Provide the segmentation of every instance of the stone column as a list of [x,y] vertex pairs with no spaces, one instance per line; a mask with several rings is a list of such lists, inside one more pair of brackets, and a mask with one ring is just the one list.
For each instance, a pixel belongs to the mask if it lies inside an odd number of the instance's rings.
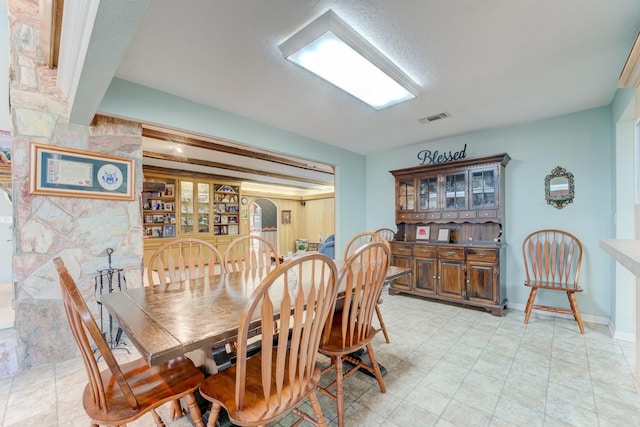
[[[79,126],[68,123],[65,98],[56,85],[56,70],[47,69],[38,48],[38,2],[9,0],[10,42],[11,53],[10,88],[12,127],[12,145],[14,196],[14,247],[13,270],[16,293],[15,310],[15,326],[17,337],[17,358],[20,369],[67,359],[79,354],[69,328],[62,303],[58,276],[51,260],[55,257],[62,258],[89,305],[97,312],[94,295],[93,278],[97,270],[107,268],[106,248],[113,248],[113,267],[124,269],[128,286],[139,286],[141,282],[142,236],[140,194],[142,178],[141,158],[142,154],[141,126],[137,123],[97,116],[90,126]],[[98,153],[110,154],[136,159],[135,201],[120,201],[66,197],[36,196],[29,193],[30,168],[29,147],[32,142],[61,146]]]

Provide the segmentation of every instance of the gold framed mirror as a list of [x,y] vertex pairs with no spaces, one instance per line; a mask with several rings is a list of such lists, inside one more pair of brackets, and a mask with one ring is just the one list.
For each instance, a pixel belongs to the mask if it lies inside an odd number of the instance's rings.
[[568,204],[573,202],[574,196],[574,175],[558,165],[545,178],[545,196],[547,204],[549,204],[559,209],[563,208]]

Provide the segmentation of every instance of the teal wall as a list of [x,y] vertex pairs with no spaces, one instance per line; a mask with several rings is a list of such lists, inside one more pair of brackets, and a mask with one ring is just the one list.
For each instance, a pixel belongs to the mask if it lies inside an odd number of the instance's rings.
[[[482,131],[460,136],[383,151],[366,157],[223,111],[211,108],[128,82],[115,79],[109,88],[99,110],[103,113],[175,129],[223,138],[245,144],[327,163],[336,166],[336,234],[340,251],[346,242],[344,237],[366,230],[394,225],[394,182],[390,170],[418,165],[416,154],[423,149],[446,151],[461,149],[467,143],[467,157],[478,157],[506,152],[512,159],[506,169],[506,221],[504,234],[507,244],[506,269],[507,297],[512,307],[523,308],[529,291],[522,284],[524,278],[520,243],[528,233],[539,228],[561,228],[576,234],[584,244],[585,252],[581,278],[585,292],[577,297],[586,321],[608,322],[615,304],[611,281],[613,267],[610,259],[599,247],[599,240],[613,237],[614,180],[613,176],[615,127],[611,108],[604,107],[521,125]],[[557,165],[563,167],[575,175],[576,197],[573,203],[560,210],[546,204],[544,197],[544,178]],[[567,305],[566,296],[547,292],[539,296],[538,303]]]
[[[467,143],[467,158],[478,157],[507,152],[512,159],[506,168],[506,192],[505,196],[506,222],[504,233],[507,248],[506,267],[507,299],[516,307],[523,307],[528,296],[528,288],[522,285],[524,276],[520,242],[532,231],[541,228],[560,228],[573,233],[581,239],[585,249],[581,278],[585,292],[577,297],[581,312],[605,323],[611,315],[610,259],[599,247],[599,240],[611,236],[611,217],[612,213],[611,176],[612,145],[610,108],[604,107],[526,124],[472,133],[466,135],[384,151],[367,157],[366,171],[367,183],[367,229],[373,229],[394,223],[394,180],[389,170],[410,167],[418,164],[416,154],[423,149],[445,151],[462,149]],[[558,209],[546,204],[544,193],[544,177],[556,166],[564,167],[575,176],[575,201],[564,208]],[[552,292],[540,292],[537,302],[541,304],[558,304],[568,306],[566,295]]]
[[352,152],[279,129],[220,110],[212,108],[126,81],[115,79],[108,89],[99,109],[100,113],[156,125],[220,138],[321,162],[335,166],[336,174],[335,191],[336,223],[336,243],[341,249],[346,242],[342,236],[350,236],[365,230],[364,225],[365,179],[365,157]]

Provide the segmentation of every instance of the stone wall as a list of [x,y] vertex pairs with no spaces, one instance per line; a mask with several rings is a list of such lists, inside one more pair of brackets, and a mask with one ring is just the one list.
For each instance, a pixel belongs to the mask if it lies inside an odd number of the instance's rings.
[[141,207],[139,198],[132,202],[68,197],[34,196],[29,193],[30,166],[29,149],[32,142],[66,147],[98,153],[104,153],[136,159],[135,194],[140,195],[142,171],[141,165],[142,147],[141,127],[137,123],[97,116],[90,126],[79,126],[68,123],[65,98],[56,85],[56,71],[46,67],[38,50],[38,2],[33,0],[9,0],[10,48],[10,85],[14,198],[14,247],[13,270],[16,293],[15,310],[16,350],[19,369],[67,359],[79,353],[69,329],[61,300],[58,277],[52,262],[53,257],[61,257],[91,308],[98,312],[94,294],[93,281],[96,271],[107,267],[106,248],[113,248],[113,267],[122,268],[129,286],[139,286],[142,278],[142,242]]

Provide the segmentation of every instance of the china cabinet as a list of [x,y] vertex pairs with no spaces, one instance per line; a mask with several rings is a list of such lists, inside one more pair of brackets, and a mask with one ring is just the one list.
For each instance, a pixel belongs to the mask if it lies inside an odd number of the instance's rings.
[[149,184],[162,184],[156,188],[152,185],[146,186],[154,191],[144,192],[143,203],[143,237],[155,239],[175,237],[175,225],[176,221],[175,208],[175,180],[163,178],[149,180]]
[[145,265],[151,255],[167,238],[194,237],[210,242],[223,253],[233,239],[248,232],[248,221],[240,222],[240,211],[241,189],[238,183],[220,181],[212,177],[196,175],[190,176],[167,173],[145,171],[145,176],[149,182],[161,182],[165,184],[163,191],[145,193],[143,209],[144,258]]
[[504,169],[510,159],[507,153],[475,159],[465,159],[444,164],[426,165],[391,171],[395,178],[397,241],[391,242],[392,264],[412,268],[413,275],[392,282],[390,293],[406,293],[428,298],[484,308],[496,315],[500,315],[507,302],[506,296],[504,252],[505,242],[503,233],[504,209]]

